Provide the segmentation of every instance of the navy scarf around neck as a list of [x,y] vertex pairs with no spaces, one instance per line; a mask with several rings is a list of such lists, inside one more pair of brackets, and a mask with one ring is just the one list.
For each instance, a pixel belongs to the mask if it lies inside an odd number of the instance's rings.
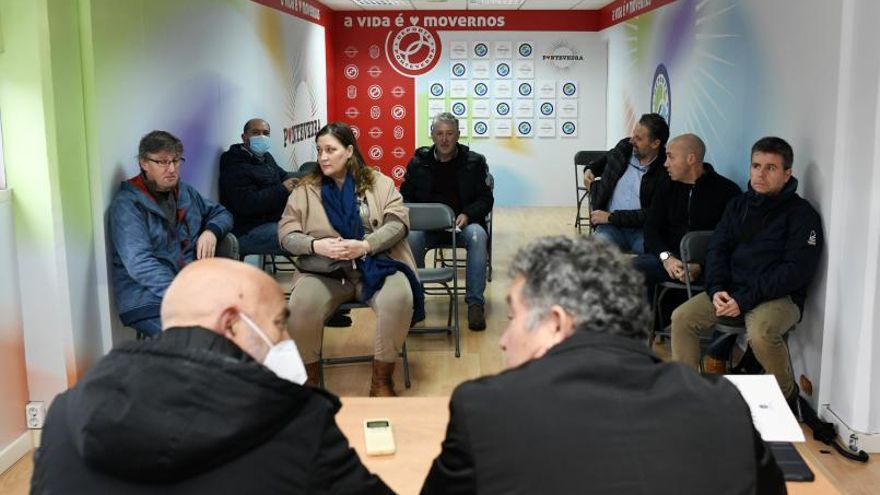
[[[349,172],[345,178],[342,188],[337,187],[333,179],[325,178],[321,188],[322,204],[332,226],[344,239],[362,240],[365,236],[355,192],[355,180]],[[413,323],[425,319],[424,296],[421,285],[412,269],[408,266],[387,256],[379,257],[368,255],[355,261],[361,274],[362,291],[361,302],[368,301],[383,285],[386,277],[399,271],[404,273],[409,282],[413,297]]]

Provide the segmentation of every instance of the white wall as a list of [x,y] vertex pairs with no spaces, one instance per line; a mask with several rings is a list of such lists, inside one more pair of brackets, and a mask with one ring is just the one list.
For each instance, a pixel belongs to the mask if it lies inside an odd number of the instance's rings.
[[[878,261],[880,257],[880,61],[875,48],[880,41],[875,22],[880,18],[880,2],[845,0],[843,4],[841,56],[839,61],[840,85],[837,112],[824,116],[838,121],[836,133],[824,137],[834,144],[833,164],[830,168],[833,200],[826,211],[829,222],[826,231],[829,246],[826,309],[824,324],[822,366],[823,372],[819,401],[828,405],[831,415],[856,432],[880,433],[880,367],[877,362],[880,351],[880,339],[875,338],[880,304]],[[872,450],[880,446],[875,440]]]

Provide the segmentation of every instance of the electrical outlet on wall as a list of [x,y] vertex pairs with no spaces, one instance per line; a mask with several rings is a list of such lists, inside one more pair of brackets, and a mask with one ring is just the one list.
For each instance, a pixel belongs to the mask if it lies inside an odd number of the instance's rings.
[[32,429],[42,429],[44,424],[46,411],[44,402],[38,401],[31,401],[26,406],[26,418],[27,428]]

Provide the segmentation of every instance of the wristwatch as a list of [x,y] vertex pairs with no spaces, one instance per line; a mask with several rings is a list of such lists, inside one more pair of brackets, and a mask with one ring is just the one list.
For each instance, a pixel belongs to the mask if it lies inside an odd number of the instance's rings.
[[672,254],[668,251],[664,251],[659,254],[659,258],[661,262],[665,262],[671,255]]

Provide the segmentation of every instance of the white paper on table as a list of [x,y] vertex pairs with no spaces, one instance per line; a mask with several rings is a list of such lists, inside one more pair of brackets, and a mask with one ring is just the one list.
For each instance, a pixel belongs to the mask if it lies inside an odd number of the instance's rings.
[[783,396],[775,377],[769,374],[763,375],[725,375],[725,377],[737,387],[750,409],[754,426],[760,433],[764,441],[771,442],[804,442],[805,438],[802,431]]

